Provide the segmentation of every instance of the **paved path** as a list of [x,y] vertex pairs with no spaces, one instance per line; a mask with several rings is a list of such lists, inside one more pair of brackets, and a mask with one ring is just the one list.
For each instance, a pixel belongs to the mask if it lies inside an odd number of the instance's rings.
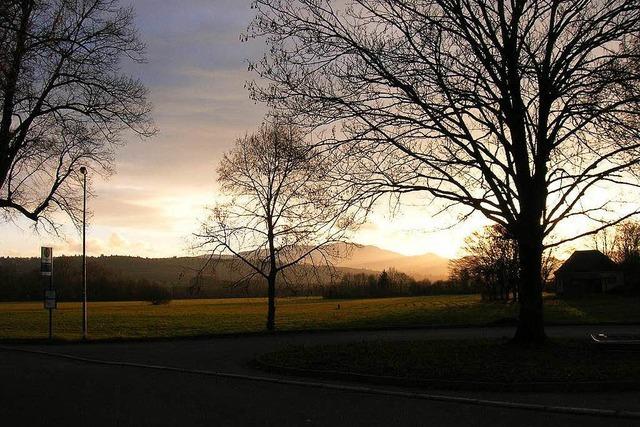
[[[261,354],[292,346],[338,343],[368,340],[405,340],[439,338],[488,338],[511,337],[514,331],[513,327],[486,327],[484,328],[449,328],[366,331],[332,331],[309,333],[289,333],[270,335],[238,336],[188,340],[182,339],[169,341],[104,343],[45,345],[32,345],[24,347],[102,359],[160,364],[196,369],[211,369],[246,373],[249,369],[246,363]],[[547,327],[547,334],[552,337],[588,337],[589,333],[604,331],[612,333],[640,333],[640,325],[635,326],[609,326],[605,327],[583,326],[563,326]]]
[[[438,402],[334,390],[169,372],[153,371],[130,367],[103,366],[24,353],[0,351],[0,417],[18,417],[27,421],[25,425],[55,425],[82,420],[93,425],[176,425],[253,425],[546,425],[634,425],[627,420],[616,420],[585,416],[556,414]],[[252,375],[267,375],[248,368],[247,362],[259,354],[292,345],[332,343],[377,339],[392,340],[512,336],[512,328],[473,328],[469,329],[445,329],[311,333],[156,342],[62,345],[20,346],[25,348],[104,360],[140,363]],[[538,403],[555,405],[640,411],[640,393],[588,393],[566,394],[528,393],[460,393],[449,394],[488,399]],[[549,336],[578,337],[604,329],[611,332],[636,333],[640,327],[548,327]]]

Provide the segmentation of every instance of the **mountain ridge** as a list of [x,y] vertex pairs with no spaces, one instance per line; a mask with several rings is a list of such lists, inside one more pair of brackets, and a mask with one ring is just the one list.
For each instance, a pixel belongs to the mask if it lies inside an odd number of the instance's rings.
[[[409,256],[372,245],[352,245],[346,250],[346,246],[336,248],[336,253],[341,254],[333,259],[334,266],[344,270],[344,272],[355,273],[361,272],[369,274],[392,269],[408,274],[418,280],[440,280],[447,279],[449,260],[436,254],[431,253]],[[151,257],[145,257],[130,255],[104,255],[102,256],[91,256],[90,259],[101,260],[110,268],[118,272],[141,278],[147,275],[157,278],[174,276],[176,271],[184,269],[191,270],[196,270],[200,260],[204,260],[206,255],[197,256]],[[35,266],[37,258],[31,257],[0,257],[0,259],[31,259]],[[62,255],[62,257],[78,257],[78,255]],[[223,259],[231,259],[231,256],[224,256]]]
[[442,280],[447,279],[449,260],[436,254],[428,252],[420,255],[405,255],[389,250],[372,245],[359,245],[351,249],[350,256],[339,260],[335,265],[343,267],[380,271],[392,268],[409,275],[418,280],[426,279],[433,280]]

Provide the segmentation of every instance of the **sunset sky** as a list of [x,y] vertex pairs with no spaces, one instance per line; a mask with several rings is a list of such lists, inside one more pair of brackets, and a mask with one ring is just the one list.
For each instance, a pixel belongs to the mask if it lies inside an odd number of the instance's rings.
[[[242,43],[239,38],[252,16],[248,0],[187,0],[178,2],[161,0],[136,0],[137,26],[148,47],[148,64],[126,67],[134,75],[139,76],[150,89],[159,135],[144,142],[132,137],[117,153],[116,172],[108,181],[92,176],[92,186],[96,197],[89,201],[93,215],[88,236],[89,254],[121,254],[145,256],[188,255],[190,237],[205,214],[204,206],[215,201],[215,166],[222,153],[230,147],[236,137],[257,127],[265,113],[265,108],[250,101],[243,83],[254,77],[247,69],[246,59],[260,54],[262,47],[258,42]],[[452,229],[441,230],[445,222],[431,218],[431,212],[414,200],[414,206],[403,207],[402,214],[391,215],[387,206],[381,206],[359,233],[355,240],[406,254],[433,253],[454,258],[464,237],[485,222],[479,217]],[[19,219],[17,223],[0,225],[0,256],[37,256],[41,245],[54,245],[57,254],[80,253],[80,239],[77,231],[67,225],[62,239],[45,234],[35,234],[29,222]]]

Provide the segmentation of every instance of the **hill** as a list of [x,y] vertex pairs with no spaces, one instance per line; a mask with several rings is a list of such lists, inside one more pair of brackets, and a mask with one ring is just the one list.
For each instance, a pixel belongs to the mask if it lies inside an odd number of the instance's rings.
[[[333,255],[332,261],[337,270],[352,269],[367,273],[378,272],[392,268],[396,270],[407,274],[417,280],[447,280],[449,259],[430,253],[412,256],[408,256],[371,245],[362,245],[358,246],[339,243],[329,247],[326,254]],[[312,258],[317,265],[322,265],[324,261],[318,254],[307,259],[307,263],[311,263]],[[300,256],[311,248],[309,247],[299,247]]]
[[432,253],[428,253],[414,256],[407,256],[391,251],[379,248],[375,246],[368,245],[355,248],[351,251],[350,257],[337,261],[337,266],[377,271],[392,268],[405,273],[413,277],[418,280],[426,279],[433,280],[445,280],[448,276],[448,268],[449,260],[445,258]]
[[[174,298],[203,297],[264,296],[267,290],[262,280],[247,280],[251,272],[248,268],[228,257],[204,269],[201,276],[197,274],[205,267],[206,259],[202,257],[148,258],[127,256],[102,256],[87,258],[88,282],[91,298],[99,300],[147,299],[151,295],[170,291]],[[39,272],[40,264],[39,258],[16,258],[0,257],[0,300],[36,300],[42,297],[43,282]],[[322,286],[348,273],[378,274],[372,271],[345,267],[313,269],[308,265],[299,265],[289,270],[287,278],[290,286],[281,286],[280,293],[284,296],[317,293]],[[80,256],[62,256],[54,258],[54,283],[60,299],[69,301],[78,300],[81,296],[82,285],[81,278],[82,261]]]
[[[342,246],[336,250],[343,255],[335,259],[335,265],[338,273],[372,273],[392,268],[410,275],[418,280],[425,279],[435,280],[446,279],[448,275],[448,259],[429,253],[413,256],[407,256],[370,245],[352,247],[348,252]],[[175,284],[188,282],[204,266],[205,258],[197,257],[146,258],[142,257],[113,255],[115,256],[88,257],[88,264],[92,267],[109,272],[114,275],[120,276],[135,280],[147,280],[160,283]],[[8,269],[22,273],[36,271],[39,267],[39,258],[20,258],[0,257],[0,271]],[[220,281],[236,280],[238,275],[242,273],[236,265],[232,265],[230,257],[224,259],[218,265],[216,275]],[[60,273],[60,267],[66,270],[70,268],[80,267],[80,256],[62,256],[56,258],[57,272]]]
[[[128,256],[101,256],[87,258],[88,281],[94,297],[102,300],[117,299],[144,299],[144,295],[158,293],[160,289],[169,290],[173,296],[189,297],[196,288],[199,295],[209,297],[246,296],[260,296],[267,291],[262,280],[243,280],[250,276],[251,270],[231,257],[226,257],[215,264],[215,268],[209,267],[196,279],[206,260],[202,257],[147,258]],[[281,287],[282,295],[318,294],[323,287],[339,279],[347,273],[354,274],[376,275],[382,270],[392,268],[410,275],[417,279],[446,279],[448,260],[433,254],[406,256],[372,246],[361,246],[348,251],[349,257],[336,257],[335,268],[314,269],[308,264],[297,265],[287,272],[288,286]],[[0,257],[0,300],[28,300],[41,298],[42,288],[38,258],[14,258]],[[81,295],[81,256],[61,256],[54,259],[54,280],[61,297],[67,300],[78,300]]]

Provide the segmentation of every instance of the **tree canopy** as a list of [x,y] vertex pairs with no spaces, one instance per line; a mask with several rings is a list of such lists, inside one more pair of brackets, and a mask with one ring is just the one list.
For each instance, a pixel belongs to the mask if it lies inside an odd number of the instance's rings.
[[[252,65],[262,80],[252,85],[254,97],[317,131],[324,130],[322,142],[334,146],[334,153],[345,158],[335,170],[337,178],[350,183],[365,194],[422,192],[464,213],[479,212],[503,227],[518,242],[520,268],[522,273],[520,322],[516,336],[521,341],[543,340],[541,284],[542,250],[586,234],[635,214],[638,203],[618,203],[621,199],[596,197],[603,189],[623,191],[628,202],[638,185],[637,172],[640,159],[640,78],[637,39],[640,29],[640,2],[636,0],[419,0],[355,0],[346,2],[326,0],[255,0],[257,14],[247,35],[264,38],[270,47],[264,58]],[[602,222],[588,230],[549,241],[561,222],[579,216],[587,216]]]
[[0,209],[6,220],[17,215],[54,225],[52,214],[59,210],[77,220],[81,201],[80,184],[74,173],[82,166],[98,173],[110,173],[114,147],[121,142],[123,131],[127,130],[141,136],[151,136],[155,131],[150,116],[151,107],[147,99],[147,90],[140,81],[125,74],[120,67],[123,58],[139,63],[144,62],[144,44],[140,41],[134,25],[133,8],[120,6],[118,0],[6,0],[0,6]]
[[269,290],[269,305],[267,329],[274,329],[276,281],[286,283],[293,267],[301,263],[309,267],[312,275],[318,266],[330,266],[335,258],[346,253],[345,238],[356,222],[349,205],[342,203],[325,179],[329,167],[318,151],[308,145],[303,134],[297,128],[284,124],[265,124],[256,132],[238,139],[233,149],[224,155],[217,169],[221,200],[212,210],[199,235],[199,245],[209,251],[214,262],[227,256],[249,267],[248,273],[242,280],[249,280],[256,277],[266,280]]

